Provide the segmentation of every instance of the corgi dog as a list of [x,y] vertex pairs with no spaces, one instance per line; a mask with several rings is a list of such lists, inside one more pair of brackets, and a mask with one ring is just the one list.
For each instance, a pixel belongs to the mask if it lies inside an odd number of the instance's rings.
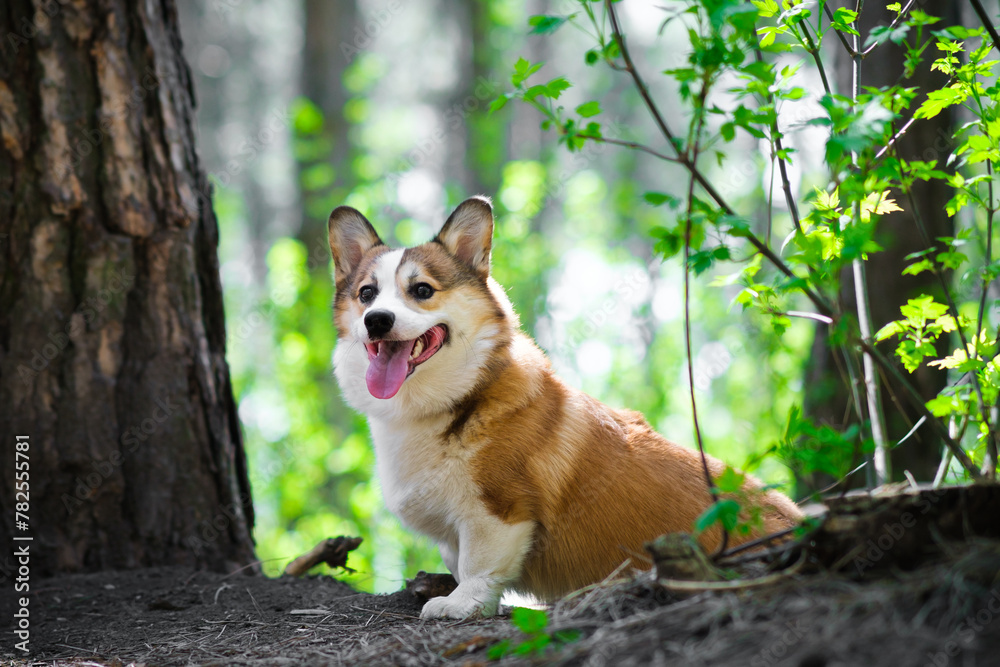
[[[354,208],[340,206],[328,218],[329,242],[335,266],[334,316],[338,338],[333,360],[336,377],[347,403],[367,416],[376,455],[377,473],[387,506],[404,525],[433,539],[459,585],[450,595],[429,599],[421,611],[422,618],[463,618],[496,614],[503,591],[510,588],[547,602],[606,578],[659,534],[689,530],[711,502],[698,452],[662,438],[637,412],[610,408],[556,378],[545,355],[519,327],[519,320],[502,287],[489,275],[494,220],[489,199],[475,196],[459,205],[433,240],[413,248],[395,249],[386,246],[367,219]],[[748,476],[743,490],[751,492],[766,533],[792,527],[803,515],[792,501]],[[705,549],[716,549],[722,538],[717,527],[699,536]],[[724,471],[724,463],[709,456],[708,467],[715,478]],[[732,546],[752,535],[729,540]]]

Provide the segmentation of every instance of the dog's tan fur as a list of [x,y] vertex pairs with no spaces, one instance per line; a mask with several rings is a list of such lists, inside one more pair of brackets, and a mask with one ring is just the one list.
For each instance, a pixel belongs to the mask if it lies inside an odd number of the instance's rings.
[[[501,589],[510,587],[548,601],[604,578],[629,557],[643,552],[643,543],[663,533],[689,530],[711,501],[698,452],[663,439],[637,412],[613,409],[563,383],[553,373],[545,356],[524,333],[503,290],[487,276],[493,219],[484,200],[475,199],[462,204],[436,240],[403,252],[394,271],[398,310],[411,310],[414,318],[450,318],[450,342],[408,378],[396,396],[381,403],[359,391],[352,377],[365,365],[345,351],[336,370],[350,402],[369,414],[387,501],[404,522],[438,540],[446,562],[460,580],[459,590],[449,598],[433,599],[424,610],[426,617],[493,613]],[[365,310],[355,297],[360,285],[377,279],[389,254],[359,212],[342,208],[331,214],[331,244],[337,269],[336,319],[341,345],[348,345]],[[802,517],[796,505],[777,491],[760,491],[760,483],[749,476],[744,487],[761,509],[766,533],[788,528]],[[411,304],[404,296],[415,282],[426,282],[435,288],[435,299]],[[716,528],[700,536],[707,549],[716,549],[722,535]],[[721,475],[725,464],[709,456],[711,475]],[[730,537],[731,546],[752,536]],[[491,544],[479,546],[470,537]]]

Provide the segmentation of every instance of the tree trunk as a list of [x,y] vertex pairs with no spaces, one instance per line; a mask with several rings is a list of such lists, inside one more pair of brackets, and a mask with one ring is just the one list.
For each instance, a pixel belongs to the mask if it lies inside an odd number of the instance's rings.
[[[343,84],[345,70],[370,44],[379,33],[378,23],[366,23],[359,15],[355,0],[304,0],[305,28],[304,56],[302,62],[301,85],[303,95],[315,104],[323,114],[323,129],[315,141],[329,141],[329,150],[318,153],[309,160],[298,160],[302,206],[301,225],[296,236],[308,248],[310,269],[324,276],[328,274],[328,246],[326,223],[330,210],[341,203],[357,182],[352,162],[355,156],[349,135],[350,124],[345,117],[345,106],[351,96]],[[307,169],[324,163],[333,169],[334,180],[330,183],[309,187],[302,176]]]
[[[902,268],[909,264],[905,256],[926,248],[916,223],[910,201],[899,191],[892,194],[904,211],[886,216],[880,221],[876,240],[885,250],[872,255],[867,265],[867,289],[874,331],[900,316],[900,307],[909,299],[924,294],[933,295],[938,302],[945,303],[939,282],[930,271],[914,276],[901,275]],[[850,401],[849,387],[841,377],[828,342],[826,327],[819,327],[806,370],[806,413],[817,421],[844,427],[845,414],[849,421],[856,421],[856,414],[847,412]],[[932,119],[917,121],[897,144],[898,155],[909,160],[936,160],[943,167],[951,150],[952,117],[947,111]],[[908,470],[919,480],[933,479],[943,443],[929,428],[920,428],[912,439],[892,453],[893,478],[902,479],[903,470]],[[946,184],[936,180],[914,187],[914,201],[931,239],[954,235],[954,221],[947,216],[944,206],[953,194]],[[861,63],[861,86],[881,87],[896,84],[903,74],[903,51],[891,42],[879,47]],[[890,445],[899,441],[919,418],[907,401],[905,392],[894,382],[883,379],[882,403],[887,423],[886,433]],[[933,397],[946,385],[947,373],[925,366],[908,377],[926,401]],[[838,93],[850,95],[852,76],[851,59],[837,39],[830,39],[831,47],[837,49],[833,62]],[[930,63],[937,55],[932,45],[925,53],[926,62],[905,85],[932,91],[947,82],[941,73],[930,71]],[[861,19],[861,35],[867,36],[873,27],[890,23],[894,15],[880,5],[866,3]],[[942,25],[954,25],[960,21],[956,7],[946,0],[930,0],[921,6],[921,10],[943,19]],[[857,313],[852,272],[844,271],[841,299],[847,312]],[[800,479],[800,491],[814,490],[831,481],[825,478]],[[865,475],[859,472],[852,481],[852,486],[864,485]],[[893,357],[893,343],[884,343],[881,348],[885,354]],[[918,98],[911,107],[911,114],[923,100]],[[938,351],[947,347],[943,338]]]
[[[0,11],[0,139],[0,473],[0,543],[10,546],[12,536],[31,536],[32,574],[169,564],[231,569],[253,563],[252,510],[243,445],[225,357],[225,331],[217,255],[218,231],[210,200],[210,188],[194,148],[194,102],[188,67],[183,60],[174,3],[83,0],[72,2],[11,0]],[[30,463],[29,530],[14,523],[15,436],[28,436]]]

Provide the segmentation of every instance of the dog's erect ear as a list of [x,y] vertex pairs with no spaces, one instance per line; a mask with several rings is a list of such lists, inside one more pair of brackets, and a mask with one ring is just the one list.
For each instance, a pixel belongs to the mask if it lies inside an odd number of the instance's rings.
[[491,248],[494,222],[490,200],[486,197],[478,196],[466,200],[460,204],[448,219],[435,240],[443,245],[449,252],[484,278],[489,275]]
[[331,213],[328,223],[329,244],[335,265],[335,280],[338,285],[349,276],[357,267],[365,253],[373,247],[384,244],[375,230],[366,218],[356,209],[346,206],[340,206]]

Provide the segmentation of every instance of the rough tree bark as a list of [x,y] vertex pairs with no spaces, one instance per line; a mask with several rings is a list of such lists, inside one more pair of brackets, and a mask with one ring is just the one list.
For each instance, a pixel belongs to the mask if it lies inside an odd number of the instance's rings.
[[[874,331],[900,316],[900,307],[909,299],[924,294],[934,295],[937,301],[943,302],[940,284],[930,271],[912,277],[900,274],[908,263],[904,257],[926,247],[918,230],[909,201],[900,192],[893,192],[903,211],[886,216],[880,221],[877,240],[885,250],[872,255],[867,265],[868,294]],[[813,419],[841,427],[857,420],[855,413],[849,412],[850,394],[833,358],[825,327],[819,327],[806,368],[806,411]],[[948,112],[915,123],[897,144],[898,153],[907,160],[936,160],[943,165],[952,149],[951,141],[952,119]],[[919,429],[910,442],[892,452],[893,478],[902,479],[903,470],[908,470],[921,480],[933,479],[943,443],[929,429]],[[931,239],[954,235],[954,222],[945,214],[945,205],[952,195],[950,188],[940,181],[932,181],[914,188],[914,200]],[[861,85],[875,88],[899,83],[903,72],[903,53],[900,47],[887,42],[862,61]],[[882,400],[889,442],[893,444],[903,437],[919,417],[907,402],[904,392],[893,382],[883,382]],[[926,401],[933,397],[946,385],[947,373],[925,366],[909,377]],[[834,37],[829,41],[836,54],[833,62],[838,90],[843,95],[850,95],[852,76],[851,58]],[[930,70],[930,62],[938,56],[931,46],[924,54],[926,62],[905,85],[931,91],[945,84],[946,77]],[[890,23],[894,15],[881,4],[866,3],[861,18],[861,35],[867,36],[873,27]],[[955,25],[960,19],[956,6],[947,0],[928,0],[920,5],[921,10],[943,19],[943,25]],[[842,301],[845,312],[856,313],[853,276],[849,268],[843,275]],[[821,487],[834,480],[817,477],[798,481],[800,494]],[[853,486],[864,485],[865,475],[859,472],[851,482]],[[887,356],[893,356],[891,343],[881,346]],[[919,107],[919,98],[911,108]],[[940,351],[946,347],[942,339]]]
[[253,563],[252,509],[242,440],[225,357],[225,333],[217,254],[218,231],[210,200],[210,187],[195,152],[191,77],[182,56],[174,0],[135,3],[124,0],[10,0],[0,8],[0,357],[0,541],[9,545],[12,534],[25,534],[13,523],[14,437],[30,436],[30,527],[33,574],[168,564],[230,569]]

